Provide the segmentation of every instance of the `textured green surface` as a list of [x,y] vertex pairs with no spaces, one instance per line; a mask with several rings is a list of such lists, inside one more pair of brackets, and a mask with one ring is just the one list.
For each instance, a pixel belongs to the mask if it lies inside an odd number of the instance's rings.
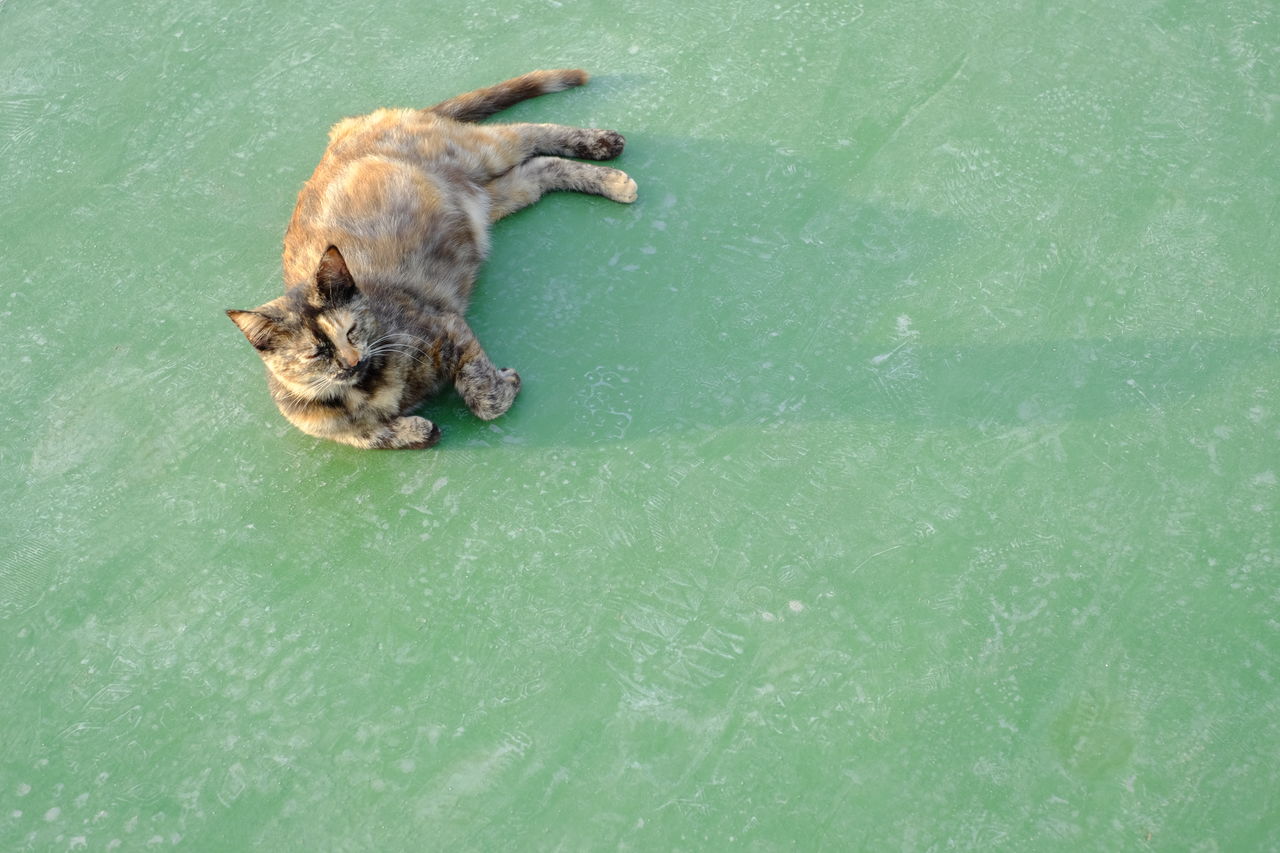
[[[0,326],[5,344],[0,419],[0,850],[179,846],[197,850],[1274,849],[1280,846],[1280,587],[1278,573],[1280,22],[1275,2],[773,2],[215,3],[0,2]],[[510,117],[619,128],[631,142],[620,163],[642,187],[635,207],[559,195],[499,225],[472,323],[495,361],[520,369],[526,387],[511,414],[485,425],[448,397],[431,410],[446,432],[436,451],[373,453],[320,443],[290,429],[270,406],[256,357],[220,309],[255,305],[278,292],[279,236],[333,120],[381,105],[421,105],[540,66],[589,68],[592,86],[519,106]]]

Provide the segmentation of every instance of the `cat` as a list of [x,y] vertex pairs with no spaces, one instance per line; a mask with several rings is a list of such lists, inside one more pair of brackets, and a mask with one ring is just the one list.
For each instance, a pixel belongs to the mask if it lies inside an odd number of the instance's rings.
[[523,100],[585,84],[587,72],[563,69],[538,71],[449,99],[427,109],[383,109],[335,124],[322,160],[301,191],[283,242],[284,295],[251,310],[226,311],[265,362],[270,395],[284,416],[305,433],[363,448],[427,448],[440,441],[440,427],[413,410],[452,383],[471,412],[488,421],[508,411],[521,387],[515,370],[493,366],[464,318],[476,275],[488,252],[490,224],[537,201],[546,191],[565,190],[600,195],[622,204],[636,201],[637,184],[623,171],[564,158],[608,160],[622,153],[626,140],[616,131],[527,123],[478,126],[479,121]]

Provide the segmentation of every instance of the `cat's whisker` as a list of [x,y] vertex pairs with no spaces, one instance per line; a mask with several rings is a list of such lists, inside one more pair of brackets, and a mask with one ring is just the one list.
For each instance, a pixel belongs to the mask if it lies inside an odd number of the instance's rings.
[[369,346],[374,346],[382,343],[392,338],[397,338],[401,337],[413,340],[421,340],[421,336],[408,333],[398,332],[391,332],[383,335],[370,342]]
[[371,347],[367,350],[370,352],[378,352],[386,350],[395,349],[406,351],[410,351],[425,352],[425,347],[420,346],[409,343],[385,342]]
[[408,342],[400,342],[380,340],[369,345],[367,351],[370,352],[379,352],[390,349],[397,349],[405,351],[410,351],[425,352],[425,345]]
[[406,358],[424,366],[429,364],[427,359],[414,354],[416,352],[422,355],[426,355],[420,350],[406,350],[395,347],[389,347],[384,349],[372,350],[367,353],[367,357],[375,357],[391,353],[397,353]]
[[336,383],[331,377],[325,376],[320,376],[312,379],[310,383],[311,388],[318,395],[323,395],[333,387]]
[[399,348],[414,351],[423,351],[424,347],[405,342],[384,341],[369,345],[368,351],[373,352],[380,351],[386,348]]
[[408,342],[383,340],[374,342],[366,346],[366,354],[374,354],[389,351],[415,352],[426,353],[426,347],[422,345]]

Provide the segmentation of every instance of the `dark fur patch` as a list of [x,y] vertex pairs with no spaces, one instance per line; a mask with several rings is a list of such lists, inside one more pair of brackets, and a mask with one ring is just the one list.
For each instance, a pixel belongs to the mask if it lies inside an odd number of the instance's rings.
[[361,393],[372,395],[383,383],[386,360],[384,356],[379,355],[371,359],[363,374],[353,387]]
[[581,138],[574,139],[573,143],[577,156],[594,160],[607,160],[615,158],[621,154],[625,146],[625,138],[620,134],[611,130],[602,130],[598,131],[585,131]]

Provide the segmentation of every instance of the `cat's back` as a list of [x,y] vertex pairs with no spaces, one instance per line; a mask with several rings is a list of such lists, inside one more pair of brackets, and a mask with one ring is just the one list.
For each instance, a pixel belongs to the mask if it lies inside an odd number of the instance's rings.
[[358,279],[431,285],[432,279],[470,276],[487,251],[487,214],[483,190],[469,178],[469,161],[474,145],[461,123],[420,110],[380,109],[367,115],[344,119],[331,128],[329,144],[316,169],[302,189],[285,238],[284,269],[287,286],[307,280],[327,246],[339,245]]

